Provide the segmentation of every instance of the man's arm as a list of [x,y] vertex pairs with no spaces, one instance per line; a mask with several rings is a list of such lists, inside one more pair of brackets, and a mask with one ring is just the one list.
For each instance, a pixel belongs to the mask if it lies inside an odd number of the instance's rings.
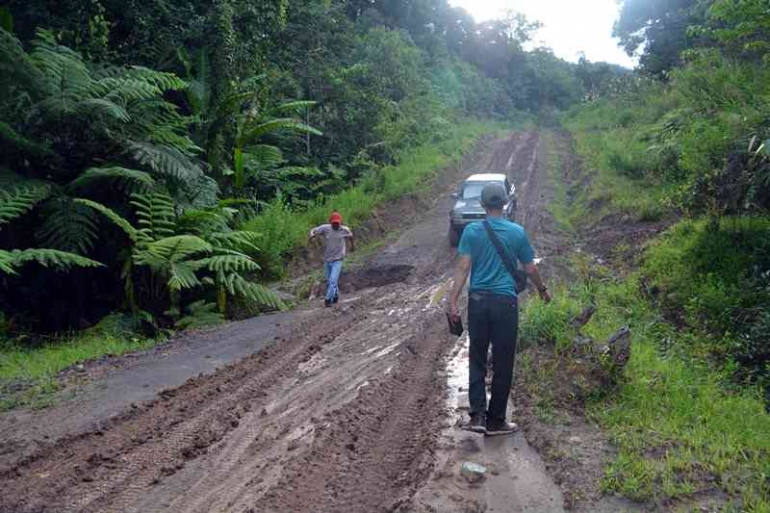
[[312,228],[309,232],[308,237],[309,242],[310,241],[311,241],[317,236],[320,234],[320,230],[323,225]]
[[533,263],[524,264],[525,270],[528,275],[530,280],[533,282],[537,289],[541,299],[546,303],[550,303],[551,299],[552,299],[550,293],[547,288],[543,283],[538,270],[537,266]]
[[455,319],[460,316],[458,304],[460,294],[461,294],[471,269],[471,257],[468,255],[461,255],[457,264],[454,276],[454,282],[450,297],[449,306],[449,313]]
[[355,239],[353,234],[351,230],[349,237],[348,238],[348,239],[350,243],[350,250],[351,252],[355,252]]

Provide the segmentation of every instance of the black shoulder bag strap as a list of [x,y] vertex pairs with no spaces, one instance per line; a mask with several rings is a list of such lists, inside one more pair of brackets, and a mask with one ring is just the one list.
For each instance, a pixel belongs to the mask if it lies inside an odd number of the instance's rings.
[[494,232],[488,220],[484,220],[483,224],[489,237],[508,272],[514,281],[517,295],[527,289],[527,274],[518,270],[508,254],[505,251],[500,241]]

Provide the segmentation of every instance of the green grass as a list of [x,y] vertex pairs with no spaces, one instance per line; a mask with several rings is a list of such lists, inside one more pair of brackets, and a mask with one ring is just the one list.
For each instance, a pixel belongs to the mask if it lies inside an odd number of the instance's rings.
[[160,340],[131,336],[125,333],[110,333],[100,329],[92,329],[73,335],[64,335],[50,339],[42,345],[35,347],[23,346],[18,342],[8,341],[0,344],[0,411],[21,407],[39,407],[49,405],[54,393],[59,389],[57,375],[63,370],[77,364],[108,355],[117,355],[148,349],[157,344]]
[[[620,327],[629,324],[633,334],[632,357],[625,371],[625,380],[618,391],[589,404],[588,414],[610,433],[612,441],[618,450],[618,457],[607,465],[602,485],[605,491],[641,501],[661,501],[686,498],[698,491],[720,492],[740,501],[745,511],[770,511],[770,417],[765,410],[765,404],[758,389],[726,387],[728,375],[696,358],[665,353],[661,348],[674,344],[691,344],[692,332],[678,332],[664,321],[660,314],[639,292],[639,278],[635,275],[618,282],[599,272],[597,279],[583,276],[569,287],[556,289],[555,302],[548,306],[536,301],[529,302],[522,313],[522,340],[555,340],[558,347],[564,348],[571,343],[575,331],[567,321],[590,302],[596,303],[597,313],[581,332],[597,340],[603,340]],[[545,421],[554,416],[546,401],[537,408]]]
[[442,140],[411,149],[400,158],[397,165],[385,167],[366,177],[348,189],[304,210],[293,211],[281,201],[274,201],[259,215],[246,222],[243,227],[261,234],[259,262],[268,273],[280,277],[287,256],[294,249],[306,244],[307,233],[310,228],[325,222],[331,210],[337,210],[342,213],[346,223],[353,228],[368,218],[374,208],[383,202],[418,192],[429,184],[442,168],[461,158],[463,154],[470,150],[482,134],[500,130],[501,126],[493,123],[467,122],[459,124]]
[[[641,142],[637,127],[624,125],[616,112],[607,109],[609,102],[573,110],[564,118],[563,123],[574,138],[577,152],[582,158],[582,174],[589,178],[590,185],[576,193],[571,208],[590,214],[590,220],[597,221],[608,215],[619,215],[637,221],[655,221],[661,219],[668,210],[666,199],[670,194],[670,186],[666,186],[653,177],[653,171],[661,165],[646,143]],[[585,217],[575,213],[572,218],[585,221]]]
[[[735,382],[735,364],[713,359],[714,348],[734,348],[736,327],[724,321],[742,319],[737,315],[762,305],[755,278],[770,267],[770,220],[754,217],[680,222],[654,241],[645,252],[642,268],[619,278],[586,257],[575,256],[570,264],[575,277],[568,286],[555,287],[555,301],[547,306],[535,300],[527,303],[522,313],[520,334],[524,342],[554,343],[557,351],[569,348],[576,334],[569,321],[588,304],[596,305],[596,312],[581,334],[601,342],[623,325],[632,329],[632,355],[618,390],[590,397],[586,414],[608,432],[619,454],[606,465],[602,484],[604,491],[659,505],[671,500],[685,501],[699,493],[727,496],[728,510],[770,512],[770,418],[759,386]],[[562,227],[570,225],[566,186],[557,184],[555,214],[562,213]],[[677,328],[665,321],[662,308],[684,311],[689,322]],[[561,177],[559,156],[566,148],[551,146],[549,160],[551,179]],[[533,362],[522,361],[522,368],[544,382],[555,379],[544,369],[533,369]],[[537,411],[545,421],[554,416],[544,389]],[[639,195],[655,197],[656,192],[634,189]],[[652,297],[645,294],[654,285],[659,291]],[[643,197],[635,205],[644,205]]]

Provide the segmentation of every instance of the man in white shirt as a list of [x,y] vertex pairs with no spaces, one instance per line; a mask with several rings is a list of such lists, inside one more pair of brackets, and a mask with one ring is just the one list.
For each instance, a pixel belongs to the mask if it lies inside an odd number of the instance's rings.
[[314,228],[309,233],[309,239],[311,240],[318,236],[322,237],[324,245],[323,251],[325,275],[327,282],[327,289],[324,303],[327,308],[338,302],[339,298],[338,282],[346,252],[346,240],[349,240],[351,253],[355,250],[354,237],[352,231],[346,226],[342,225],[342,216],[336,211],[331,214],[328,224],[324,224]]

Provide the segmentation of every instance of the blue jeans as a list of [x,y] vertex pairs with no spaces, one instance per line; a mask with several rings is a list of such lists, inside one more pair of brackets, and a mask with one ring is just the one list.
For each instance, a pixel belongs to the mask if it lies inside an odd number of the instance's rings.
[[325,300],[330,301],[337,297],[339,292],[338,286],[338,282],[342,267],[342,259],[330,262],[325,262],[325,275],[327,282],[327,289],[325,297]]

